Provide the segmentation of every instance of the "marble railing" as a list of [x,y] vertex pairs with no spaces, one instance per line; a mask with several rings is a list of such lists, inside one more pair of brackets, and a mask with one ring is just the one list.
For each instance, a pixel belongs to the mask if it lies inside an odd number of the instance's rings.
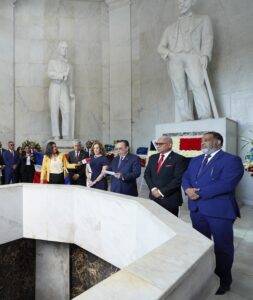
[[0,186],[0,244],[12,241],[21,238],[26,238],[75,244],[98,256],[121,269],[121,270],[82,294],[75,299],[139,299],[203,299],[215,290],[217,281],[213,273],[214,265],[213,244],[189,226],[150,200],[125,196],[81,187],[27,184]]

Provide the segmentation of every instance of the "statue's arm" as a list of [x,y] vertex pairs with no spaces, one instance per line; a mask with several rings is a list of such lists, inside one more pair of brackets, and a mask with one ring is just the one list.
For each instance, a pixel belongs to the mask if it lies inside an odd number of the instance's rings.
[[168,27],[163,34],[159,45],[157,49],[158,52],[163,59],[166,60],[169,56],[171,52],[169,49],[168,36]]
[[48,65],[48,77],[53,80],[63,80],[63,74],[59,72],[58,73],[55,67],[55,62],[52,60],[51,60]]
[[204,22],[203,25],[202,35],[201,52],[202,56],[207,56],[209,61],[211,61],[212,56],[213,42],[214,37],[213,36],[213,30],[211,21],[209,17],[210,16],[205,16]]

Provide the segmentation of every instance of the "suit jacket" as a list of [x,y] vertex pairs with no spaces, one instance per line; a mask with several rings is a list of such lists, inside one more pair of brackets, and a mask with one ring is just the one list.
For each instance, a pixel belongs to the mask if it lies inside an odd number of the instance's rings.
[[118,156],[113,159],[109,167],[109,170],[118,173],[122,173],[122,178],[118,179],[113,176],[111,176],[111,191],[114,192],[122,194],[134,196],[138,196],[137,186],[136,179],[140,176],[141,172],[141,167],[140,160],[138,156],[133,154],[127,154],[125,158],[124,158],[121,163],[119,168],[118,166],[120,157]]
[[[205,55],[209,57],[209,60],[211,60],[213,44],[213,34],[212,25],[209,16],[205,15],[197,15],[193,14],[191,18],[192,18],[190,29],[189,28],[192,47],[195,52],[200,55]],[[179,32],[180,20],[171,25],[167,27],[167,28],[163,34],[161,41],[157,50],[164,60],[168,57],[170,51],[174,52],[173,51],[176,47]]]
[[8,150],[7,150],[3,152],[3,158],[5,166],[4,170],[5,176],[5,182],[8,183],[11,181],[9,180],[13,180],[13,182],[16,182],[16,176],[17,168],[15,171],[13,168],[14,165],[18,165],[20,161],[20,158],[17,152],[15,150],[13,154]]
[[[78,158],[76,157],[74,149],[73,151],[70,151],[68,155],[68,160],[71,164],[72,163],[76,164],[84,159],[89,157],[89,155],[86,151],[82,150],[81,149]],[[85,184],[86,178],[86,165],[84,164],[78,167],[74,170],[69,170],[70,179],[71,178],[72,178],[74,174],[79,174],[80,177],[79,178],[83,180]]]
[[[26,155],[22,155],[20,158],[20,163],[19,161],[20,167],[20,172],[21,176],[24,172],[26,172],[25,168],[26,166]],[[31,165],[33,168],[34,170],[35,159],[34,155],[31,155]]]
[[198,193],[200,197],[199,200],[194,201],[189,199],[188,204],[190,211],[195,211],[199,210],[202,214],[213,217],[229,219],[234,219],[240,216],[239,209],[235,197],[235,189],[243,175],[244,169],[241,159],[237,156],[224,152],[221,150],[210,160],[199,176],[198,173],[205,155],[202,155],[192,159],[187,170],[184,174],[182,184],[184,190],[191,187],[200,189]]
[[167,209],[176,207],[182,205],[183,200],[182,197],[181,188],[182,176],[185,171],[186,167],[186,161],[184,157],[172,151],[165,160],[158,174],[157,171],[157,166],[160,154],[156,154],[151,156],[145,171],[144,177],[147,184],[150,190],[155,187],[159,189],[164,196],[164,198],[162,197],[157,199],[150,193],[150,198]]
[[[1,182],[0,184],[2,184],[2,186],[5,182],[5,173],[4,168],[1,168],[0,174],[1,180],[0,178]],[[7,150],[3,148],[0,150],[0,166],[3,166],[4,164],[3,153]]]
[[[51,158],[50,158],[46,155],[44,155],[41,169],[41,173],[40,178],[41,180],[49,182],[50,176],[50,170]],[[75,169],[76,165],[77,164],[70,164],[67,160],[66,155],[63,153],[59,153],[59,157],[63,164],[63,166],[64,176],[66,177],[68,173],[67,170],[68,169]]]
[[4,163],[3,154],[6,150],[2,148],[0,152],[0,166],[3,165],[4,165]]

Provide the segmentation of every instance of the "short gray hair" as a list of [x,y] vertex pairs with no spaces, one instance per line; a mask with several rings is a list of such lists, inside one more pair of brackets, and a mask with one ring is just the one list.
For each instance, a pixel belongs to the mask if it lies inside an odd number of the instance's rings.
[[74,146],[77,145],[81,145],[81,141],[79,140],[74,140],[73,144]]
[[163,134],[161,137],[167,138],[166,139],[169,143],[173,144],[173,141],[170,135],[168,134]]

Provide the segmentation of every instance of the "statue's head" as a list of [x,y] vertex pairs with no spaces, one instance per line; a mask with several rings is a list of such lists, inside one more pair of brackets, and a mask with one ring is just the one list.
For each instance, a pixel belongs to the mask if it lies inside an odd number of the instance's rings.
[[180,15],[183,15],[187,13],[196,2],[198,0],[176,0],[178,1],[178,5],[180,13]]
[[67,57],[67,52],[68,46],[66,42],[65,41],[61,41],[58,45],[58,52],[61,56],[66,57]]

